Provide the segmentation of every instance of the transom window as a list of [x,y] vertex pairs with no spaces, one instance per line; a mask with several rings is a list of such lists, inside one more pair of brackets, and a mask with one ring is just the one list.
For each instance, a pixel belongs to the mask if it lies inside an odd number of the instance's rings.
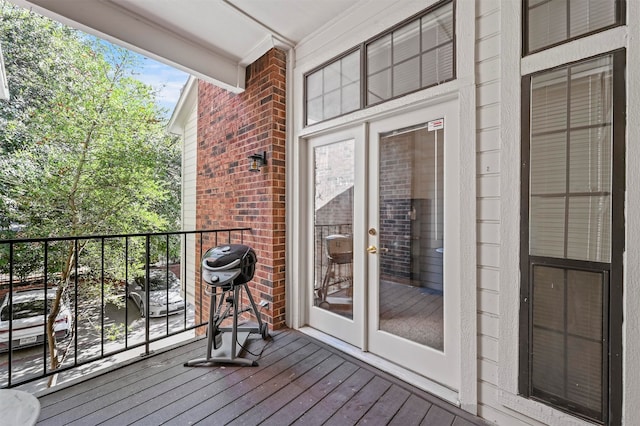
[[524,55],[612,27],[623,24],[624,10],[624,0],[523,0],[524,19]]
[[358,49],[310,74],[306,78],[306,102],[307,124],[311,124],[348,113],[360,108],[360,50]]
[[[377,36],[370,41],[305,75],[305,124],[308,125],[332,118],[409,93],[455,79],[455,40],[454,1],[446,1],[436,5],[421,14]],[[364,51],[364,64],[361,58]]]
[[454,33],[453,4],[449,3],[432,12],[401,27],[367,44],[366,48],[367,66],[367,105],[375,104],[395,97],[450,80],[454,78]]

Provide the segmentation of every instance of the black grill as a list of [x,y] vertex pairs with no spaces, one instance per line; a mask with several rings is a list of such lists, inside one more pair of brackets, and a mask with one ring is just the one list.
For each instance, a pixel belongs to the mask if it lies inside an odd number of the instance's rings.
[[257,261],[257,257],[254,250],[249,246],[238,244],[228,244],[209,249],[203,256],[202,261],[202,268],[203,280],[210,285],[217,286],[236,285],[246,283],[252,280],[254,275]]

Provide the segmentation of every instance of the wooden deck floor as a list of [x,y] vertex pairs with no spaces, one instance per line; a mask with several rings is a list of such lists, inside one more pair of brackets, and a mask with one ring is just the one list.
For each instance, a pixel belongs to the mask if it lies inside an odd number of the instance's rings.
[[258,359],[258,367],[219,366],[211,367],[184,367],[184,361],[204,356],[206,343],[204,339],[152,356],[113,371],[39,397],[42,408],[38,425],[119,425],[182,425],[198,423],[205,425],[272,425],[303,424],[350,425],[354,424],[445,425],[465,426],[485,423],[463,411],[297,331],[281,330],[265,341],[258,338],[248,340],[248,349],[257,355],[246,354],[247,358]]

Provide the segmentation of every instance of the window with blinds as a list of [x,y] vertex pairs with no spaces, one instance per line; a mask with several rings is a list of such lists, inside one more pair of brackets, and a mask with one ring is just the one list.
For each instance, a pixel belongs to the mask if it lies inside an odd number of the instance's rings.
[[567,41],[622,24],[624,14],[622,10],[624,3],[620,0],[524,0],[523,7],[525,16],[524,37],[524,53],[528,54],[542,49],[560,44]]
[[306,76],[305,90],[306,98],[306,125],[311,124],[348,113],[360,108],[360,51],[359,49],[326,65],[320,69]]
[[522,241],[523,300],[520,392],[526,395],[588,419],[606,423],[610,413],[610,385],[618,379],[611,369],[612,337],[617,343],[621,338],[621,329],[616,328],[617,303],[621,298],[621,260],[624,240],[619,219],[614,219],[614,205],[623,210],[623,191],[616,191],[615,184],[623,186],[624,163],[613,166],[623,144],[614,128],[624,127],[624,122],[614,113],[624,90],[623,51],[610,54],[525,77],[523,81],[523,211],[526,216]]
[[455,40],[453,3],[448,3],[408,23],[395,30],[385,34],[366,45],[367,85],[366,105],[371,105],[421,89],[439,84],[455,78],[455,60],[454,52]]
[[442,1],[423,12],[420,16],[414,17],[362,44],[358,47],[323,65],[305,75],[304,85],[305,125],[309,125],[340,116],[374,104],[455,79],[455,42],[454,1]]
[[612,60],[610,56],[531,77],[530,202],[530,255],[604,262],[610,262],[611,230],[612,87]]

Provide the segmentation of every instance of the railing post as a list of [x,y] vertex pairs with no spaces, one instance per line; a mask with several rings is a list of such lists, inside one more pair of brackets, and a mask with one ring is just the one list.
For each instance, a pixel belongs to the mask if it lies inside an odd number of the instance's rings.
[[125,302],[124,300],[125,312],[124,328],[125,332],[125,348],[128,348],[128,320],[129,314],[128,310],[129,292],[129,284],[128,286],[129,280],[129,238],[127,235],[125,238]]
[[43,266],[44,272],[44,304],[43,308],[44,312],[44,331],[43,358],[44,361],[43,366],[43,374],[47,374],[47,351],[48,347],[47,338],[47,334],[48,310],[48,293],[47,295],[48,287],[48,241],[44,241],[44,253]]
[[104,256],[105,250],[105,240],[104,236],[101,240],[101,307],[100,311],[101,315],[101,356],[104,356],[104,342],[105,332],[104,327],[105,323],[104,320],[105,314],[104,316],[105,302],[104,298],[105,274],[104,270],[105,268]]
[[[166,257],[165,261],[166,267],[165,275],[166,283],[166,310],[165,314],[166,324],[166,334],[169,334],[169,249],[170,239],[168,233],[165,240],[166,244]],[[185,308],[186,310],[186,303]]]
[[79,276],[78,272],[79,266],[79,246],[78,239],[77,237],[73,239],[74,243],[74,308],[73,334],[74,342],[74,366],[78,366],[78,320],[77,322],[78,314],[78,288]]
[[150,280],[150,272],[149,268],[150,258],[150,236],[148,233],[145,238],[145,307],[144,311],[145,319],[145,356],[150,354],[150,318],[149,314],[150,296],[149,286]]
[[12,241],[9,246],[9,319],[10,317],[9,326],[8,356],[8,386],[11,387],[12,371],[12,354],[13,350],[12,346],[13,338],[13,276],[14,254],[14,244]]

